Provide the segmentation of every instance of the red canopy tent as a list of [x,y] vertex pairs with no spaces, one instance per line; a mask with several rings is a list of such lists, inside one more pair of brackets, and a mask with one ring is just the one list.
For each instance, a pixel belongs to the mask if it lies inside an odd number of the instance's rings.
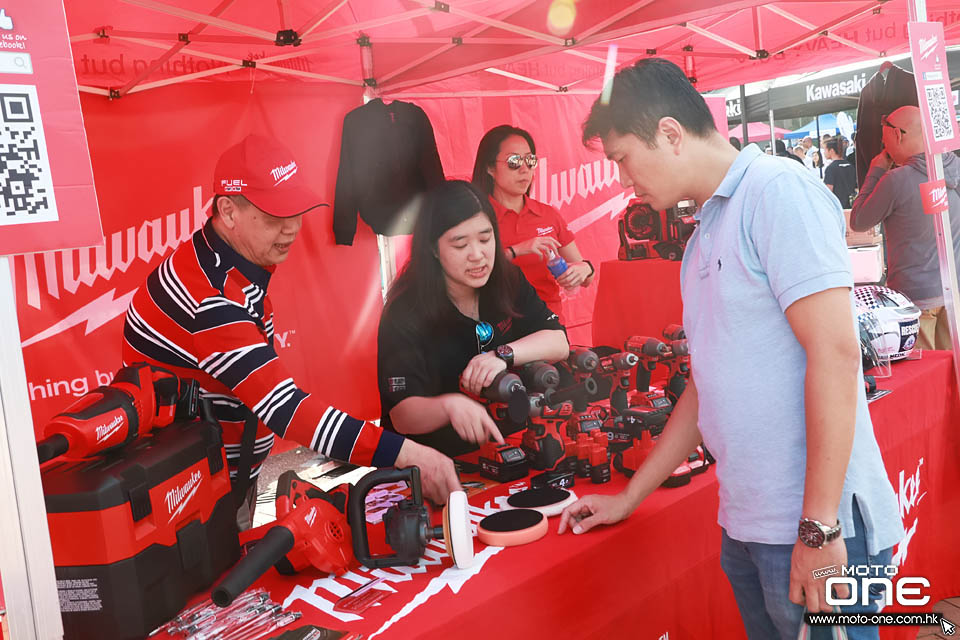
[[[284,139],[332,199],[342,116],[362,103],[364,91],[419,104],[431,118],[447,176],[468,176],[480,136],[488,128],[506,121],[530,129],[548,161],[538,168],[537,198],[558,203],[584,254],[596,262],[616,256],[615,218],[629,197],[619,189],[615,167],[579,144],[579,124],[601,87],[612,44],[620,67],[646,55],[665,57],[679,64],[703,91],[907,51],[907,0],[771,2],[767,0],[611,0],[603,2],[564,0],[329,0],[202,0],[66,0],[65,4],[106,240],[105,247],[19,256],[12,262],[29,392],[36,426],[109,376],[120,364],[120,320],[132,293],[165,254],[204,221],[209,204],[212,167],[220,150],[249,132],[267,132]],[[375,335],[382,298],[376,239],[368,229],[360,231],[353,247],[334,247],[329,218],[319,213],[304,226],[302,241],[270,285],[278,318],[277,343],[294,376],[357,415],[372,418],[380,413],[375,390]],[[928,0],[928,19],[943,22],[949,43],[960,39],[960,14],[954,0]],[[593,294],[588,292],[568,308],[575,341],[586,342]]]

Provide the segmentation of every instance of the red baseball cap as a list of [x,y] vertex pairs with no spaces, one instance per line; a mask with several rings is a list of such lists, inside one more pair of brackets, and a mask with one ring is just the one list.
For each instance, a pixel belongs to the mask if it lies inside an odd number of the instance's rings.
[[214,175],[214,193],[220,195],[242,195],[258,208],[272,216],[281,217],[293,217],[320,206],[328,206],[308,187],[308,179],[288,149],[276,140],[251,133],[238,144],[226,150],[218,160]]

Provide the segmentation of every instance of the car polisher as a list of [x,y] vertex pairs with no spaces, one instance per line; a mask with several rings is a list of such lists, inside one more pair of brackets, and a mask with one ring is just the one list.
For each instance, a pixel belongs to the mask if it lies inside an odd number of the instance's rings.
[[547,517],[539,511],[532,509],[507,509],[495,513],[482,519],[478,524],[477,531],[478,539],[485,544],[498,547],[517,546],[535,541],[546,535],[548,528]]

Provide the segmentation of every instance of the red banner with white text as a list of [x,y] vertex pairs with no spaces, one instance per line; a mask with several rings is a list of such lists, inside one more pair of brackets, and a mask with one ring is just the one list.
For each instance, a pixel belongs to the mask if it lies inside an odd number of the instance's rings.
[[[251,132],[275,136],[287,145],[316,182],[316,190],[332,202],[343,115],[362,102],[358,89],[290,83],[196,83],[129,95],[113,102],[99,96],[81,96],[106,241],[103,246],[17,256],[12,262],[28,387],[36,429],[87,391],[108,382],[120,364],[123,315],[131,297],[151,270],[208,218],[214,165],[221,151]],[[376,242],[370,229],[362,225],[353,247],[336,247],[332,237],[331,209],[319,209],[308,215],[288,261],[279,267],[269,286],[276,314],[276,348],[297,381],[308,390],[323,395],[343,409],[367,418],[379,417],[375,379],[376,329],[382,304]]]

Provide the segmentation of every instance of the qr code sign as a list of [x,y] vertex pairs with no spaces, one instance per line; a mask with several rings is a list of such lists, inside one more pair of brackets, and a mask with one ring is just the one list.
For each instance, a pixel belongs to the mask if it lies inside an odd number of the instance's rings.
[[937,143],[954,138],[954,132],[947,100],[947,94],[943,85],[939,84],[929,84],[924,86],[926,98],[932,124],[933,138]]
[[58,217],[49,162],[35,86],[0,84],[0,226],[25,223],[58,221]]

